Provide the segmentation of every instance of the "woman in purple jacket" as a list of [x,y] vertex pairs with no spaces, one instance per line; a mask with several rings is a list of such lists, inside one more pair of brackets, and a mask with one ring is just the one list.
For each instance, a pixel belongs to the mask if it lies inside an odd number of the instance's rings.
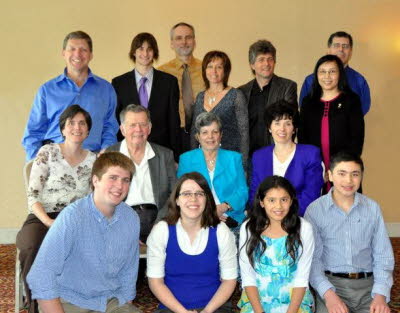
[[285,177],[292,183],[296,190],[297,198],[299,202],[299,215],[303,216],[308,205],[321,195],[321,189],[323,185],[323,171],[320,151],[317,147],[310,145],[296,144],[294,141],[298,127],[299,115],[297,110],[293,109],[291,105],[285,101],[281,100],[269,106],[265,113],[265,118],[268,131],[271,133],[275,144],[260,149],[254,152],[252,158],[252,171],[249,196],[249,201],[252,202],[255,194],[260,183],[268,176],[277,175]]

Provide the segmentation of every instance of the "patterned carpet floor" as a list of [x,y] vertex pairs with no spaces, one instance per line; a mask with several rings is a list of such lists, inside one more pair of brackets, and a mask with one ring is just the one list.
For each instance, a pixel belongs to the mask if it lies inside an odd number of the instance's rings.
[[[0,245],[0,313],[9,313],[14,312],[14,301],[15,295],[14,290],[15,280],[15,245]],[[394,287],[392,288],[391,301],[390,305],[393,313],[400,313],[400,238],[392,238],[392,242],[395,254],[396,264],[394,274]],[[154,312],[157,305],[157,301],[149,289],[146,280],[138,283],[137,295],[135,303],[144,313]],[[238,291],[234,294],[234,303],[237,303]],[[20,313],[24,313],[28,311],[21,310]]]

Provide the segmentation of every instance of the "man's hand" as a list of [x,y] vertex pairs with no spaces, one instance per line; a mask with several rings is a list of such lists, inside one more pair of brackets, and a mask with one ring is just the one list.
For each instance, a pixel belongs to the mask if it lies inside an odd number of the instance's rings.
[[386,302],[386,300],[385,296],[378,294],[376,294],[370,306],[370,313],[390,313],[390,309]]
[[329,289],[324,295],[326,306],[328,310],[329,313],[349,313],[349,311],[347,307],[343,301],[336,294],[332,289]]

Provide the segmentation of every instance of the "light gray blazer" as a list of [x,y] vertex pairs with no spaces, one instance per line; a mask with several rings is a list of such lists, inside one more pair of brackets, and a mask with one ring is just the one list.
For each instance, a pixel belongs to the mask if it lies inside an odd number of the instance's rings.
[[[157,207],[159,210],[157,218],[157,221],[164,217],[167,213],[167,200],[173,189],[176,182],[176,168],[172,150],[169,149],[154,143],[150,143],[155,155],[153,158],[148,160],[151,180],[155,202]],[[115,151],[120,152],[121,141],[116,144],[107,148],[106,152]]]

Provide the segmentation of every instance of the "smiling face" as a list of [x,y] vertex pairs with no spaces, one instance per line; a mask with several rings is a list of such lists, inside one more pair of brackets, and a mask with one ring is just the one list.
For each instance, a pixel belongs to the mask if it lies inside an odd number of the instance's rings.
[[266,80],[270,80],[272,77],[274,73],[275,64],[276,64],[275,60],[272,54],[271,53],[267,53],[265,54],[259,54],[256,58],[254,64],[251,64],[251,67],[254,71],[257,79]]
[[75,116],[70,119],[67,119],[63,131],[62,129],[62,134],[65,139],[66,142],[70,142],[81,143],[86,139],[89,133],[89,131],[87,123],[85,117],[82,113],[77,113]]
[[82,39],[69,39],[64,50],[62,51],[62,55],[66,63],[68,73],[72,73],[70,72],[80,73],[88,71],[88,67],[93,55],[88,44],[86,40]]
[[134,54],[136,59],[135,62],[136,64],[141,66],[148,67],[152,65],[154,57],[154,51],[146,41],[145,40],[141,46],[142,47],[137,48]]
[[272,136],[275,143],[275,144],[279,143],[280,144],[286,144],[292,141],[292,137],[294,133],[294,126],[292,120],[287,118],[288,117],[284,117],[281,119],[277,119],[273,120],[270,126],[269,130]]
[[131,179],[130,172],[118,166],[110,166],[107,170],[100,178],[95,175],[92,177],[92,181],[94,189],[94,202],[96,206],[105,216],[109,217],[113,214],[115,207],[123,201],[128,193]]
[[203,189],[193,180],[189,179],[182,183],[179,194],[178,199],[177,197],[176,202],[180,209],[180,216],[182,220],[186,221],[190,220],[191,221],[201,222],[202,215],[205,209],[206,203],[206,196]]
[[130,112],[128,111],[125,115],[124,121],[120,127],[121,131],[127,142],[128,146],[144,146],[151,131],[151,124],[148,119],[146,112]]
[[328,91],[338,91],[339,73],[339,69],[337,63],[333,61],[327,61],[329,62],[325,62],[320,65],[317,71],[318,78],[318,82],[323,92]]
[[266,214],[269,219],[271,224],[277,223],[280,224],[287,215],[289,211],[292,204],[292,200],[290,196],[286,190],[282,188],[270,188],[264,198],[260,202],[261,207],[263,207],[266,213]]
[[206,68],[206,77],[210,84],[214,83],[215,84],[221,83],[223,82],[224,74],[224,69],[223,62],[221,58],[213,58],[208,64]]
[[203,150],[207,150],[209,151],[216,150],[218,149],[221,142],[222,134],[217,123],[213,121],[210,125],[201,127],[199,134],[195,135],[200,144]]
[[332,43],[328,48],[328,54],[332,54],[338,56],[341,60],[342,61],[344,66],[346,66],[350,60],[350,59],[352,55],[352,48],[350,44],[349,38],[343,37],[334,37],[332,41]]
[[180,26],[179,26],[174,29],[171,41],[171,48],[175,51],[177,56],[191,56],[195,47],[196,43],[193,32],[189,27],[182,25]]
[[362,180],[362,171],[360,165],[353,161],[344,161],[337,164],[332,171],[330,169],[328,172],[329,176],[329,180],[333,183],[334,187],[333,191],[334,195],[343,199],[346,198],[352,198],[355,194],[359,188]]

